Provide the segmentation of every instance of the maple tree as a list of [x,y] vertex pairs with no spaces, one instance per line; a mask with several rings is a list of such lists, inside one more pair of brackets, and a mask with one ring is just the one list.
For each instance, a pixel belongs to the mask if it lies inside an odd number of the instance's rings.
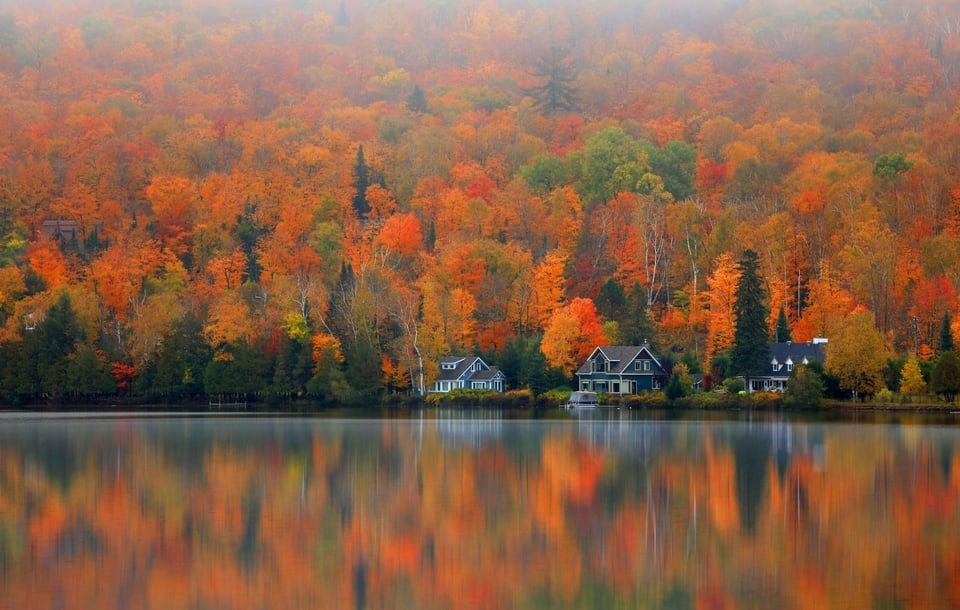
[[544,332],[541,349],[549,365],[558,368],[571,375],[596,347],[607,343],[593,301],[589,299],[578,298],[573,300],[553,313]]

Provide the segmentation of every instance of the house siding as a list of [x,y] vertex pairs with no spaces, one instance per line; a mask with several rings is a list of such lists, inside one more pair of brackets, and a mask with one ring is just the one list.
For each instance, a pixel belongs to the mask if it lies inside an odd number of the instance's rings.
[[666,382],[666,373],[655,357],[650,351],[648,345],[642,346],[617,346],[599,347],[594,350],[577,372],[579,390],[584,391],[604,392],[609,394],[626,395],[661,389]]

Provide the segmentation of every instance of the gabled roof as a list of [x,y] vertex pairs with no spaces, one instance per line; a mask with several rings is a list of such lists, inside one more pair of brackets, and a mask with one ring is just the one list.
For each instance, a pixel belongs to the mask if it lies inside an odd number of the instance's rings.
[[497,376],[504,377],[506,376],[500,371],[498,367],[492,366],[488,368],[477,371],[472,374],[469,379],[472,381],[486,381],[495,379]]
[[799,365],[805,357],[808,361],[813,361],[824,362],[824,345],[810,342],[787,342],[785,343],[770,343],[769,348],[770,362],[775,358],[779,362],[786,362],[788,358]]
[[[825,359],[824,344],[808,342],[787,342],[785,343],[770,343],[769,348],[769,356],[768,361],[771,366],[775,359],[778,365],[776,373],[788,374],[787,362],[789,361],[795,366],[803,365],[805,358],[809,363],[814,361],[823,363]],[[773,371],[772,367],[768,370]]]
[[[452,381],[462,379],[468,373],[475,362],[480,359],[478,357],[456,356],[447,356],[440,359],[441,367],[438,378],[439,381]],[[444,365],[454,365],[453,369],[444,368]],[[482,368],[486,368],[486,364],[481,360]]]
[[628,370],[629,365],[639,358],[642,352],[646,353],[644,359],[649,358],[654,362],[657,369],[664,370],[661,364],[652,352],[648,343],[641,346],[600,346],[596,348],[578,370],[576,374],[588,374],[592,373],[590,362],[596,359],[599,354],[611,363],[609,374],[635,373],[636,371]]

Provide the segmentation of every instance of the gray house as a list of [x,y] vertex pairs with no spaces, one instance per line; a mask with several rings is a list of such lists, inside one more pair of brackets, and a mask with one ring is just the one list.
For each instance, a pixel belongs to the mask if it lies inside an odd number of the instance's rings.
[[444,393],[458,389],[478,389],[504,392],[505,376],[497,367],[487,365],[481,358],[473,356],[450,356],[441,358],[439,376],[430,389],[430,393]]
[[649,344],[645,342],[643,346],[601,346],[596,348],[576,373],[578,380],[578,390],[583,391],[604,392],[610,394],[623,395],[636,394],[642,391],[661,389],[665,386],[669,376],[664,368],[651,350]]
[[811,342],[800,342],[770,343],[769,348],[769,364],[763,374],[749,377],[748,392],[783,392],[792,373],[796,367],[806,365],[812,362],[825,363],[825,347],[828,339],[816,338]]

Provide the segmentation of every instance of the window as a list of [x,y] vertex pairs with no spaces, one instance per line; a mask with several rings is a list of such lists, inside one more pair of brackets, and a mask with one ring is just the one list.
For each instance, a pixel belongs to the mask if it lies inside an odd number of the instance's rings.
[[778,370],[779,366],[779,365],[778,361],[774,358],[771,363],[771,367],[772,371],[776,372]]
[[599,358],[594,361],[594,366],[593,368],[594,372],[604,372],[607,370],[606,365],[606,361],[600,358]]
[[619,394],[620,392],[620,383],[618,382],[612,382],[611,387],[611,392],[614,393]]
[[455,370],[457,364],[453,363],[446,363],[446,362],[442,364],[442,369],[447,370]]
[[650,371],[651,369],[651,361],[647,360],[643,360],[643,370],[646,371]]
[[788,372],[793,371],[794,365],[792,360],[788,359],[786,363],[787,365],[787,370]]

